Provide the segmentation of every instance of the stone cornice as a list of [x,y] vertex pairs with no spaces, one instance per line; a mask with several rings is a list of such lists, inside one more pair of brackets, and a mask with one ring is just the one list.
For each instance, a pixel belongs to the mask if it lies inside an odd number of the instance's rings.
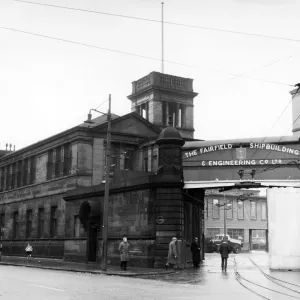
[[179,94],[185,96],[190,96],[194,98],[195,97],[199,94],[195,92],[181,90],[175,89],[171,89],[159,86],[153,85],[152,85],[148,87],[135,93],[128,96],[127,97],[128,99],[133,100],[137,98],[139,96],[152,90],[155,91],[162,91],[170,93]]

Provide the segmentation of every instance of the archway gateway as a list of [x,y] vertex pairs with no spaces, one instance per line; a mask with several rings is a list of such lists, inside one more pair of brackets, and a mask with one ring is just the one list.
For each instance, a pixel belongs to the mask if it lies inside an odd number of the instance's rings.
[[300,228],[300,220],[295,212],[300,210],[299,192],[300,180],[300,145],[298,137],[294,136],[278,137],[230,140],[204,141],[194,141],[185,143],[182,154],[185,189],[196,191],[201,189],[217,189],[221,191],[236,189],[267,188],[268,218],[268,232],[270,265],[270,269],[300,269],[300,256],[299,252],[300,244],[297,234]]

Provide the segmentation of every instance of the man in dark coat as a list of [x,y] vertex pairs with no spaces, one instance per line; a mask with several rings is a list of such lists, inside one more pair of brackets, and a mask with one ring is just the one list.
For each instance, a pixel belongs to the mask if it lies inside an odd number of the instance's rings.
[[120,255],[121,265],[121,269],[125,271],[127,270],[127,263],[129,260],[129,244],[127,240],[127,237],[124,237],[122,242],[120,243],[119,247]]
[[200,259],[200,253],[201,247],[200,249],[200,244],[197,237],[195,237],[193,242],[191,244],[191,250],[193,258],[193,264],[194,268],[198,268],[199,267]]
[[227,270],[227,261],[229,254],[231,251],[231,247],[228,243],[228,238],[226,237],[224,237],[223,241],[220,247],[220,253],[222,261],[221,266],[223,272],[224,268],[226,273]]
[[173,237],[172,240],[169,245],[169,248],[167,262],[165,266],[166,270],[169,267],[176,268],[177,266],[178,261],[177,248],[176,241],[177,243],[177,238],[175,237]]

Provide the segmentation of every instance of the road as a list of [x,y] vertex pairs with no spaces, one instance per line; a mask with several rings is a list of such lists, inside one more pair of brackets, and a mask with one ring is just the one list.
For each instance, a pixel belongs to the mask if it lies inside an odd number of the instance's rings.
[[[235,277],[234,262],[234,258],[230,258],[227,274],[222,273],[220,269],[220,259],[218,255],[207,258],[205,267],[196,270],[189,269],[173,274],[147,278],[134,278],[78,273],[11,266],[0,266],[0,299],[18,300],[25,297],[30,300],[51,299],[85,300],[94,299],[100,300],[113,299],[170,299],[174,300],[179,299],[196,299],[200,297],[211,300],[216,299],[237,299],[250,300],[261,299],[260,297],[252,293],[238,283]],[[240,273],[249,278],[256,279],[259,273],[255,271],[255,267],[247,261],[247,256],[241,256],[236,257],[239,261]],[[285,299],[287,298],[279,297],[272,295],[270,299]],[[269,292],[264,295],[271,295]],[[299,280],[299,272],[297,275]]]

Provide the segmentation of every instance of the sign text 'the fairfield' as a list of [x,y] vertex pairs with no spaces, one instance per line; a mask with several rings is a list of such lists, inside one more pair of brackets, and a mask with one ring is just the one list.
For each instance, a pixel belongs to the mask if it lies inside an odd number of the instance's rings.
[[[261,143],[250,143],[249,147],[250,149],[254,149],[269,150],[274,151],[291,154],[298,156],[300,155],[300,151],[298,149],[294,149],[289,147],[273,144]],[[221,145],[217,145],[205,147],[184,152],[185,157],[187,158],[216,151],[229,150],[233,148],[233,144],[219,144]]]

